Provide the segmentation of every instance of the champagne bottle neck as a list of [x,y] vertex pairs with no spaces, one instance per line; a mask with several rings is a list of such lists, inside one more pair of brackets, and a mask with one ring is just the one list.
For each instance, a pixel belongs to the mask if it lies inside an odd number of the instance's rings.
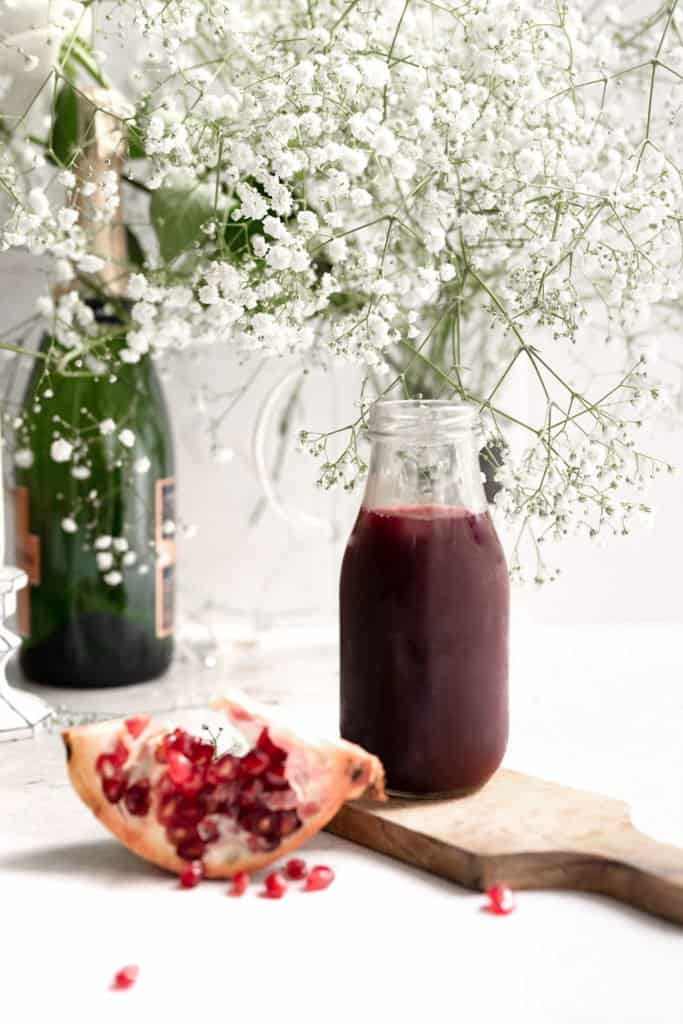
[[78,95],[80,152],[74,168],[77,180],[72,202],[78,211],[78,222],[89,240],[89,251],[104,261],[104,265],[93,275],[95,286],[106,295],[120,297],[126,295],[128,282],[128,249],[122,204],[120,183],[127,151],[127,139],[122,120],[111,112],[112,95],[108,90],[95,89]]

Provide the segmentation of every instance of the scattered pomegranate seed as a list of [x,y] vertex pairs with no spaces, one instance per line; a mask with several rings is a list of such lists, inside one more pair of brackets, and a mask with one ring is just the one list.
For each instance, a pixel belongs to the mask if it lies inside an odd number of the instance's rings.
[[139,967],[135,965],[129,965],[118,971],[115,975],[110,986],[111,990],[125,990],[130,988],[136,981],[139,973]]
[[187,864],[183,869],[179,876],[180,886],[183,888],[192,888],[197,886],[201,881],[203,877],[203,868],[200,861],[195,860]]
[[335,876],[332,869],[323,865],[317,865],[311,869],[305,884],[304,891],[319,891],[328,888],[334,880]]
[[503,884],[494,884],[487,889],[485,894],[489,902],[482,908],[487,912],[496,915],[506,915],[512,912],[516,906],[515,900],[512,892],[510,888]]
[[274,899],[279,899],[283,897],[287,889],[287,885],[285,880],[279,872],[275,871],[267,875],[264,881],[264,895],[269,898]]
[[139,716],[133,717],[125,720],[125,725],[129,733],[133,739],[137,739],[148,725],[150,720],[148,716],[143,715]]
[[285,866],[285,873],[290,880],[297,881],[303,880],[307,875],[307,868],[304,860],[299,858],[293,858],[288,861]]
[[242,896],[248,887],[250,882],[250,875],[245,871],[240,871],[232,879],[231,887],[229,891],[229,896],[238,897]]

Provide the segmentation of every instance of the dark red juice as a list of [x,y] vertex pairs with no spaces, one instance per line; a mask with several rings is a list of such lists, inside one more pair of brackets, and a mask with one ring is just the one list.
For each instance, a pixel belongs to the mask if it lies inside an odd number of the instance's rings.
[[342,735],[378,755],[384,763],[389,786],[396,791],[419,795],[475,790],[490,778],[502,760],[508,736],[508,647],[509,585],[504,553],[488,513],[473,514],[462,508],[433,505],[404,508],[361,509],[344,557],[340,585]]

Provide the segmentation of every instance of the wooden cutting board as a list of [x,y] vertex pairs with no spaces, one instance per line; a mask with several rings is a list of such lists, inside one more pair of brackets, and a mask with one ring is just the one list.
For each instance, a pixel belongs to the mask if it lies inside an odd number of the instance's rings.
[[482,892],[494,882],[505,882],[514,889],[571,889],[601,893],[683,925],[683,848],[659,843],[636,830],[630,822],[626,804],[592,793],[578,790],[512,771],[500,770],[482,790],[465,798],[440,800],[391,799],[385,804],[362,801],[346,804],[327,827],[334,834]]

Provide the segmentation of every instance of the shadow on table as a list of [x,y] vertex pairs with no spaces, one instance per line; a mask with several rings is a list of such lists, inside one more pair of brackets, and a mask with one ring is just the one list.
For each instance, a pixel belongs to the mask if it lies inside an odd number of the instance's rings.
[[169,877],[167,873],[135,856],[114,840],[97,840],[93,841],[44,847],[37,850],[24,850],[11,855],[0,857],[0,869],[51,874],[103,876],[110,878],[130,879],[135,878],[143,879]]

